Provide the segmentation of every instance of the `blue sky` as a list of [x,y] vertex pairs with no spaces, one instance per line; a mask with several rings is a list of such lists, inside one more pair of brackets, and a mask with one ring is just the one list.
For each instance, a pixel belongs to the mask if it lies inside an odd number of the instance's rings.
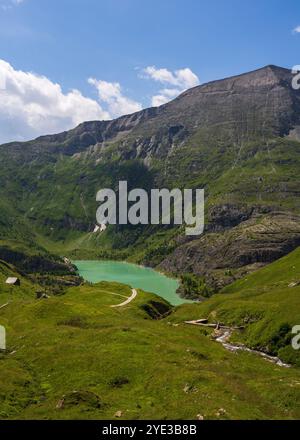
[[296,0],[213,0],[0,0],[0,75],[7,86],[0,88],[0,142],[16,139],[28,139],[37,135],[68,129],[85,119],[111,118],[148,106],[161,104],[190,86],[255,69],[268,64],[276,64],[289,68],[300,63],[300,26],[300,2]]

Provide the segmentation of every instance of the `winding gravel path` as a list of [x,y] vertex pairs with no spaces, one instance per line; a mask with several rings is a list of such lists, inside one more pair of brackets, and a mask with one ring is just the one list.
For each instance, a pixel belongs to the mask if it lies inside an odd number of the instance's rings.
[[125,301],[124,302],[117,305],[111,305],[110,307],[114,308],[118,307],[122,307],[130,303],[137,295],[137,291],[136,289],[132,289],[132,295]]

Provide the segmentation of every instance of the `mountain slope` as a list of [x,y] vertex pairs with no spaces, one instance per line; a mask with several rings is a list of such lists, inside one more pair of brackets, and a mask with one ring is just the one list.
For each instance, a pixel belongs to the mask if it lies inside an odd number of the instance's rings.
[[[72,155],[87,150],[90,146],[100,145],[105,148],[107,143],[122,141],[122,149],[130,148],[130,156],[144,158],[149,155],[161,157],[171,149],[174,141],[189,137],[200,129],[213,130],[221,130],[223,137],[227,136],[231,143],[245,141],[258,137],[283,136],[288,135],[292,132],[296,136],[297,127],[300,123],[300,100],[299,95],[292,87],[292,80],[293,76],[289,70],[274,66],[268,66],[252,72],[221,80],[211,82],[188,90],[172,101],[160,107],[147,109],[112,121],[101,121],[85,122],[74,129],[57,135],[44,136],[32,141],[24,143],[17,142],[4,145],[1,150],[10,150],[11,154],[21,155],[27,160],[40,153]],[[127,156],[129,151],[122,151]]]
[[[292,88],[292,74],[286,69],[274,66],[268,66],[256,71],[199,86],[185,92],[173,101],[158,108],[149,109],[111,121],[86,122],[71,131],[52,136],[45,136],[26,143],[12,143],[1,146],[0,184],[2,189],[0,199],[1,215],[0,232],[2,239],[17,239],[26,243],[37,242],[50,250],[77,256],[105,256],[129,258],[176,273],[195,271],[198,275],[206,278],[214,290],[241,275],[241,269],[252,270],[259,264],[268,263],[291,251],[300,244],[299,215],[299,159],[300,145],[297,134],[300,123],[300,94]],[[110,227],[103,235],[93,234],[97,205],[95,199],[96,192],[103,187],[117,188],[118,180],[128,180],[130,188],[177,187],[206,188],[206,234],[191,241],[184,236],[183,228],[153,226],[141,227]],[[224,278],[224,268],[234,270],[234,277]],[[203,262],[203,250],[214,248],[207,253]],[[216,255],[222,258],[223,263],[219,264]],[[235,246],[240,249],[237,256]]]
[[[13,143],[0,146],[0,324],[7,328],[7,352],[0,352],[0,419],[110,419],[121,413],[121,419],[299,419],[299,352],[291,348],[291,327],[298,323],[300,304],[300,206],[299,201],[300,143],[297,137],[300,115],[298,92],[291,88],[292,77],[289,71],[271,65],[257,71],[203,85],[187,91],[169,104],[106,122],[87,122],[68,132],[44,137],[25,143]],[[103,187],[117,188],[118,180],[127,180],[130,188],[177,187],[206,188],[206,232],[201,237],[186,237],[182,227],[162,226],[111,226],[103,233],[94,233],[97,191]],[[221,291],[201,304],[188,304],[174,308],[157,296],[139,290],[136,298],[123,308],[111,308],[130,293],[130,287],[114,283],[84,284],[66,258],[55,257],[53,253],[63,256],[125,258],[155,266],[194,282],[193,296]],[[232,333],[231,341],[276,355],[292,365],[283,369],[253,353],[228,351],[215,341],[212,329],[188,325],[184,321],[201,318],[243,328]],[[7,276],[18,276],[21,281],[21,287],[11,288],[5,282]]]

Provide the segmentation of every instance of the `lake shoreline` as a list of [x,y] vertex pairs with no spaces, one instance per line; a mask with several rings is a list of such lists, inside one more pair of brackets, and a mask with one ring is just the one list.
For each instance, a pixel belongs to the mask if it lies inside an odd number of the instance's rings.
[[170,303],[171,305],[176,306],[186,303],[195,302],[179,296],[177,292],[181,282],[177,278],[171,277],[152,268],[122,260],[112,260],[106,259],[96,260],[71,260],[76,267],[80,276],[87,281],[94,283],[104,281],[118,282],[129,285],[134,288],[140,288],[146,291],[151,292],[161,297]]

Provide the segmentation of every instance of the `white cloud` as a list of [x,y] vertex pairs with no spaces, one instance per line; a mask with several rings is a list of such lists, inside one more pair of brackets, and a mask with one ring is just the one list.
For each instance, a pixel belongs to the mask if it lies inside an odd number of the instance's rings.
[[172,99],[176,98],[182,91],[183,90],[177,89],[169,89],[168,88],[160,90],[158,95],[154,95],[152,98],[151,102],[152,106],[156,107],[164,104],[168,102]]
[[182,89],[187,89],[195,86],[199,84],[199,80],[196,74],[191,71],[191,69],[187,68],[176,70],[172,72],[165,68],[158,69],[154,66],[147,66],[143,71],[144,77],[147,78],[152,79],[158,82],[169,85],[178,87]]
[[177,96],[184,91],[189,88],[199,85],[199,79],[196,74],[192,72],[191,68],[185,68],[177,70],[173,72],[165,68],[157,68],[154,66],[149,66],[141,71],[140,77],[146,79],[150,79],[155,81],[170,86],[167,88],[161,89],[158,94],[153,96],[151,101],[153,106],[158,106],[166,103]]
[[293,33],[300,33],[300,25],[298,26],[297,27],[293,29]]
[[47,77],[27,72],[15,70],[8,62],[0,59],[0,143],[16,140],[27,140],[43,134],[51,134],[72,128],[83,121],[92,120],[110,119],[109,113],[103,110],[97,101],[83,96],[79,90],[72,90],[67,93],[63,93],[60,85],[52,82]]
[[[140,103],[125,96],[120,83],[100,80],[93,78],[88,78],[88,83],[97,89],[99,101],[83,96],[81,92],[75,89],[65,93],[59,84],[53,82],[45,76],[41,76],[34,73],[16,70],[7,62],[0,59],[0,143],[18,140],[28,140],[44,134],[51,134],[70,129],[82,122],[90,120],[105,120],[140,111],[143,107]],[[197,77],[189,68],[177,70],[173,72],[163,69],[157,69],[153,66],[144,69],[144,77],[166,85],[153,96],[151,102],[153,106],[159,106],[173,99],[186,89],[200,83]]]
[[109,82],[93,78],[89,78],[88,82],[92,85],[96,87],[98,94],[100,102],[105,103],[109,112],[112,117],[118,117],[122,115],[127,114],[133,113],[141,110],[143,105],[123,95],[121,85],[116,82]]
[[2,10],[6,11],[10,9],[14,6],[20,5],[20,4],[24,2],[24,0],[0,0],[0,6]]

